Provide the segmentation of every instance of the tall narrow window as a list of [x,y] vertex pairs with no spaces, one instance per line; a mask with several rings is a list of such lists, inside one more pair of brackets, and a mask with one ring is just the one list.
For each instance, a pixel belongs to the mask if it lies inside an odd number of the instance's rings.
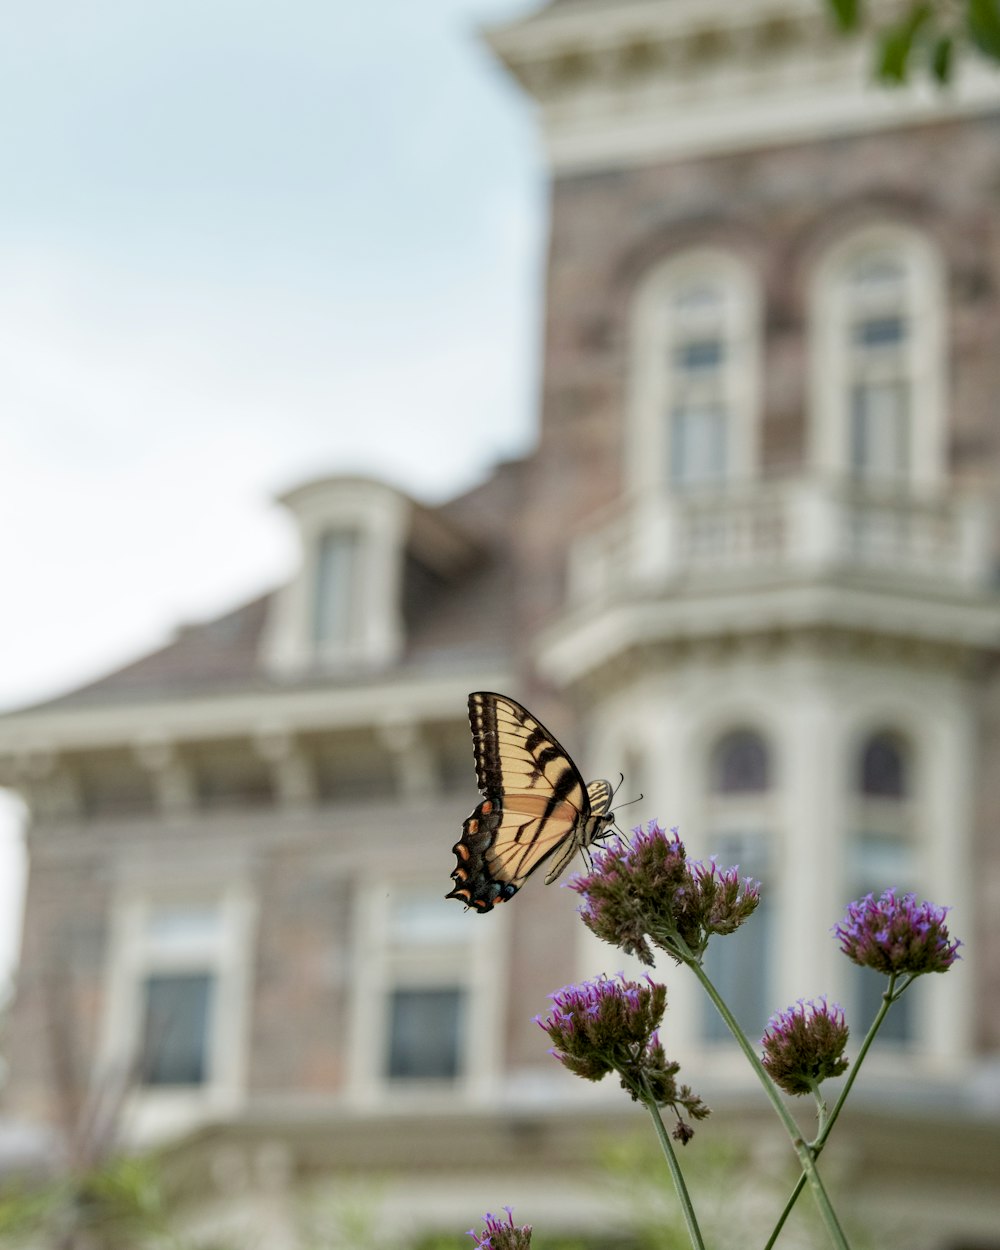
[[727,475],[729,428],[732,419],[727,388],[726,291],[721,284],[702,281],[678,288],[673,294],[667,312],[666,366],[669,409],[665,415],[669,425],[671,483],[680,486],[721,481]]
[[[861,744],[854,763],[854,827],[849,846],[848,869],[848,894],[857,899],[869,893],[879,894],[890,886],[901,890],[914,889],[916,864],[911,829],[912,766],[910,749],[903,735],[885,730],[870,734]],[[852,968],[852,992],[854,1014],[862,1031],[867,1028],[879,1008],[886,983],[884,976],[868,969]],[[914,1030],[913,1010],[916,987],[896,1003],[883,1024],[882,1036],[901,1045],[912,1041]]]
[[201,883],[182,893],[164,884],[162,893],[123,893],[113,909],[104,1045],[104,1062],[134,1073],[147,1110],[179,1095],[186,1106],[206,1106],[241,1089],[245,1073],[245,1014],[249,1000],[248,981],[252,956],[253,900],[247,891],[236,882],[215,890]]
[[390,995],[387,1075],[390,1079],[427,1080],[453,1080],[463,1072],[463,1017],[466,997],[462,986],[394,988]]
[[845,327],[849,365],[849,462],[852,473],[863,480],[888,480],[906,477],[909,468],[912,415],[910,369],[910,355],[912,338],[910,276],[899,255],[890,249],[864,254],[845,272]]
[[940,262],[928,241],[911,230],[889,224],[865,229],[834,248],[819,266],[812,294],[813,365],[810,422],[813,461],[818,467],[839,472],[865,484],[938,481],[944,472],[943,332],[944,298]]
[[[773,779],[768,747],[762,736],[752,729],[736,729],[720,738],[710,756],[709,824],[713,852],[724,867],[738,864],[741,876],[748,876],[766,884],[772,875],[769,794]],[[773,927],[771,890],[766,887],[752,921],[731,935],[712,941],[707,952],[705,966],[744,1029],[759,1037],[772,1008],[771,985]],[[711,1004],[707,1002],[702,1027],[709,1040],[722,1040],[728,1032]]]
[[630,399],[629,473],[635,487],[686,489],[718,484],[751,474],[757,462],[757,304],[755,284],[745,265],[725,253],[698,250],[678,256],[653,271],[639,289],[633,312]]
[[140,1053],[141,1082],[147,1086],[201,1086],[213,1079],[214,1014],[217,995],[219,948],[223,933],[222,914],[216,905],[177,904],[152,905],[146,913],[143,935],[143,970],[139,1010],[141,1014]]
[[210,1041],[209,1025],[215,979],[210,973],[151,974],[145,980],[145,1005],[141,1071],[143,1084],[152,1086],[203,1085],[209,1077]]
[[313,637],[318,645],[344,644],[350,641],[353,633],[356,608],[356,584],[359,544],[358,531],[347,529],[327,530],[320,535],[317,546],[313,622]]

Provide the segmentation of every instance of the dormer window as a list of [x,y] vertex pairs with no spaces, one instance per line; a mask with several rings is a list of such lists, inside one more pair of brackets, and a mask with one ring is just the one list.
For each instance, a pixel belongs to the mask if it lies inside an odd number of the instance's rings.
[[356,629],[357,597],[357,584],[361,543],[358,530],[349,528],[338,528],[322,531],[317,540],[313,608],[313,639],[320,650],[329,646],[345,646],[351,641]]
[[397,661],[402,650],[410,588],[408,570],[422,569],[421,591],[432,594],[471,566],[479,554],[477,546],[450,522],[381,481],[350,476],[309,481],[280,499],[291,513],[298,532],[302,560],[293,578],[271,599],[262,643],[264,664],[274,675],[287,676],[324,670],[349,675],[361,670],[382,668]]

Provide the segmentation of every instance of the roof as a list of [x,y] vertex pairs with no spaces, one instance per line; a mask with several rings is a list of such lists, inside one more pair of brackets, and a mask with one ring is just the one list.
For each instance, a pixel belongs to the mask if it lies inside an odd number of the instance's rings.
[[[425,535],[429,526],[461,536],[469,552],[476,556],[459,572],[425,566],[422,543],[407,557],[403,594],[406,641],[402,656],[391,672],[395,675],[475,657],[497,661],[511,650],[513,561],[503,530],[520,491],[520,461],[501,465],[489,480],[436,508],[414,505],[415,526]],[[277,588],[208,621],[181,626],[169,644],[66,693],[14,711],[18,713],[99,704],[141,702],[169,697],[288,690],[291,685],[308,686],[355,683],[356,677],[319,672],[305,673],[293,680],[270,675],[261,660],[261,640],[277,595]]]

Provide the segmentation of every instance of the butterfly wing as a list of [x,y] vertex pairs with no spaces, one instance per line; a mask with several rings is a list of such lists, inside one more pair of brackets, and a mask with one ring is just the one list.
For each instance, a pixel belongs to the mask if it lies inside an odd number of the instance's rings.
[[508,697],[490,692],[475,692],[468,697],[478,784],[484,798],[463,825],[463,836],[453,849],[458,862],[452,874],[457,886],[445,897],[454,897],[483,912],[512,897],[531,873],[548,860],[552,863],[546,881],[555,881],[578,850],[600,836],[611,818],[605,815],[611,799],[611,785],[603,780],[586,787],[578,769],[561,745],[523,706]]

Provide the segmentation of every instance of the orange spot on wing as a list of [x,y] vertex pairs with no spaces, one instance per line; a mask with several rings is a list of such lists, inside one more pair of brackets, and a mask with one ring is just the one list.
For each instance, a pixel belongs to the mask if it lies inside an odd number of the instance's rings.
[[[477,834],[479,829],[479,824],[478,820],[474,818],[470,818],[467,823],[467,831],[471,834]],[[466,855],[469,853],[466,849]]]
[[483,815],[487,815],[491,813],[493,809],[493,803],[489,800],[485,800],[481,805],[481,812]]

